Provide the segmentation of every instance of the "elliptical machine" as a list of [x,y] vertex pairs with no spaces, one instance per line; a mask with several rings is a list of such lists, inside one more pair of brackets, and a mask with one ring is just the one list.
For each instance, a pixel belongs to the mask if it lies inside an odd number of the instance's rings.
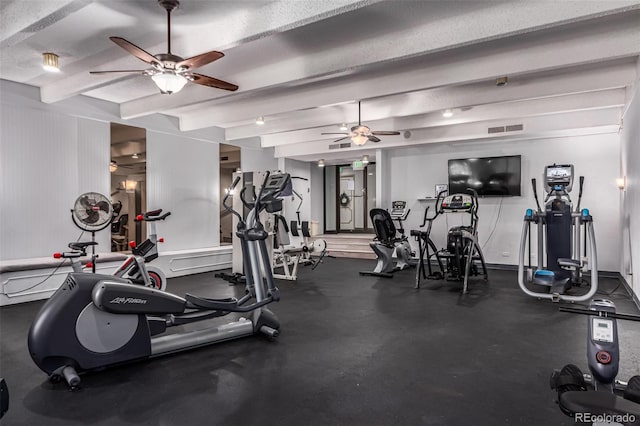
[[[590,300],[596,293],[598,286],[597,252],[593,227],[593,220],[588,209],[580,209],[584,178],[580,177],[578,201],[574,210],[569,193],[571,192],[574,178],[574,166],[569,164],[561,165],[554,164],[545,167],[544,178],[544,187],[547,193],[544,202],[544,211],[540,206],[537,195],[535,178],[531,179],[537,210],[527,209],[524,219],[519,256],[518,282],[521,288],[527,295],[539,298],[550,299],[554,302],[564,301],[575,302]],[[591,268],[591,281],[589,291],[582,295],[569,295],[565,293],[574,286],[582,285],[583,270]],[[531,241],[531,224],[537,225],[537,267],[532,268]],[[526,285],[527,281],[533,284],[549,287],[547,293],[530,290]],[[525,275],[525,248],[528,247],[528,267]],[[546,252],[546,265],[542,263]]]
[[583,374],[579,368],[573,364],[567,364],[560,370],[554,370],[550,380],[551,388],[557,391],[559,408],[567,415],[575,418],[576,422],[585,421],[590,423],[598,416],[610,415],[616,424],[629,422],[630,417],[635,417],[630,422],[634,424],[640,419],[640,375],[635,375],[626,383],[616,379],[618,373],[620,356],[617,323],[616,319],[640,321],[640,316],[616,313],[615,303],[605,299],[597,299],[591,301],[588,309],[569,307],[561,307],[559,311],[579,314],[588,315],[587,359],[591,374]]
[[[251,209],[246,220],[238,223],[236,235],[240,238],[246,275],[246,294],[241,298],[211,299],[188,294],[183,298],[151,288],[133,284],[124,279],[107,275],[76,273],[70,273],[64,283],[44,305],[37,315],[29,331],[28,344],[30,355],[38,367],[48,374],[51,382],[59,382],[63,377],[71,388],[77,388],[81,382],[78,373],[101,369],[117,364],[159,356],[259,333],[275,338],[279,333],[280,324],[277,317],[264,306],[280,299],[279,289],[274,284],[267,247],[265,241],[268,235],[259,219],[260,210],[274,212],[282,209],[282,200],[277,197],[290,179],[288,174],[267,174],[255,202],[242,201]],[[164,334],[167,328],[227,315],[232,312],[247,312],[249,317],[216,327],[209,326],[198,330]],[[225,208],[232,209],[226,204],[228,195],[222,200]],[[237,185],[239,178],[235,178],[231,190]],[[237,211],[232,210],[232,214],[242,217]]]
[[[441,269],[440,273],[436,272],[431,274],[430,279],[445,279],[449,281],[462,281],[463,285],[462,291],[465,295],[468,291],[469,276],[476,276],[482,273],[484,280],[488,280],[488,274],[482,250],[478,242],[477,228],[478,224],[478,197],[475,190],[469,189],[469,193],[458,193],[445,196],[446,191],[440,192],[436,200],[436,214],[428,219],[426,210],[423,225],[429,221],[428,231],[412,231],[412,235],[417,236],[420,246],[421,252],[417,274],[415,288],[420,288],[420,271],[424,272],[424,264],[425,260],[429,263],[431,256],[435,255]],[[470,225],[456,226],[448,230],[446,248],[435,252],[435,246],[430,238],[432,223],[438,216],[446,214],[466,213],[470,215]],[[429,248],[434,249],[434,254],[429,254]],[[444,259],[445,268],[441,267]],[[480,272],[479,266],[483,269]]]
[[[360,271],[360,275],[367,275],[391,278],[393,272],[406,269],[413,265],[411,263],[411,258],[413,254],[407,238],[404,234],[404,229],[402,223],[407,217],[410,212],[406,207],[406,201],[393,201],[391,214],[386,209],[376,208],[370,210],[370,217],[377,237],[369,244],[377,257],[377,264],[373,271]],[[399,228],[396,229],[393,221],[398,220]],[[393,264],[393,257],[395,253],[396,259],[396,265]],[[398,231],[401,236],[396,236]]]

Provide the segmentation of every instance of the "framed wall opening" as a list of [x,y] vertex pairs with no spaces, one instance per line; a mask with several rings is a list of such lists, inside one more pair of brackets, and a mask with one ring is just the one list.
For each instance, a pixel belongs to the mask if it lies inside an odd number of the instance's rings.
[[111,200],[114,207],[114,219],[111,225],[111,251],[129,251],[128,241],[142,242],[147,238],[146,223],[134,221],[136,215],[146,212],[146,129],[111,122],[111,161],[110,165],[111,179]]

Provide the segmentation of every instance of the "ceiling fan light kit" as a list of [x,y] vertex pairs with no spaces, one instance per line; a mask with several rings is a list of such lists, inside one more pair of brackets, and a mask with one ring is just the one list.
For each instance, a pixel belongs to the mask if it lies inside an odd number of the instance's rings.
[[400,135],[400,132],[394,131],[373,131],[367,126],[361,124],[361,103],[359,100],[358,105],[358,124],[352,127],[350,133],[322,133],[322,135],[344,135],[333,142],[338,142],[349,138],[355,145],[360,146],[365,145],[367,141],[370,141],[376,143],[382,140],[375,136],[380,135]]
[[171,11],[180,5],[178,0],[158,0],[159,5],[167,11],[167,53],[163,54],[152,55],[139,47],[121,37],[109,37],[112,41],[132,55],[151,66],[150,69],[138,70],[91,71],[90,74],[107,74],[114,73],[135,74],[150,76],[163,94],[171,94],[179,92],[189,82],[205,86],[231,91],[236,91],[239,87],[234,84],[208,76],[191,71],[196,68],[201,67],[224,57],[223,52],[211,51],[185,59],[171,53]]
[[167,94],[171,94],[179,92],[185,86],[188,81],[186,78],[181,75],[171,71],[164,71],[150,76],[162,93]]
[[362,134],[357,134],[351,137],[351,141],[356,145],[360,146],[364,145],[368,141],[368,137],[366,135]]

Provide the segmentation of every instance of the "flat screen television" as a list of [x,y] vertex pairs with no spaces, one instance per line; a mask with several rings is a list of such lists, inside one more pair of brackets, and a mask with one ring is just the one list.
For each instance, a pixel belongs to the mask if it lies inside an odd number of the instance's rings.
[[458,159],[452,159],[448,161],[448,188],[449,194],[467,192],[467,188],[472,188],[481,196],[521,196],[521,155],[510,156]]

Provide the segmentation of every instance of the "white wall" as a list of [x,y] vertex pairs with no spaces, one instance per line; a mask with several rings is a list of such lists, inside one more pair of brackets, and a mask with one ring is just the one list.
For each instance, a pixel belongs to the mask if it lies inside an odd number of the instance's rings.
[[[125,122],[119,118],[116,104],[81,96],[54,104],[40,103],[38,88],[0,80],[0,233],[0,261],[48,256],[65,248],[67,243],[76,239],[81,232],[71,222],[70,211],[77,196],[86,191],[95,191],[110,196],[110,122],[118,122],[149,129],[147,139],[149,180],[148,209],[159,207],[173,211],[173,216],[157,228],[167,239],[160,251],[194,248],[219,245],[219,196],[218,179],[219,157],[217,140],[223,140],[224,131],[216,128],[180,133],[175,120],[165,116],[155,115]],[[110,236],[108,229],[97,234],[100,251],[110,251]]]
[[219,186],[219,143],[201,141],[153,131],[147,131],[147,206],[149,210],[161,208],[165,211],[171,211],[172,215],[163,222],[158,222],[158,235],[165,236],[165,242],[161,249],[167,251],[212,247],[219,245],[219,213],[220,209]]
[[256,171],[272,171],[278,169],[278,161],[274,155],[274,148],[259,148],[259,138],[254,138],[258,140],[258,147],[242,146],[241,149],[241,170],[249,172]]
[[[53,252],[65,250],[68,242],[77,240],[81,232],[71,221],[70,211],[77,196],[88,191],[94,191],[109,196],[109,124],[4,103],[0,112],[0,201],[2,212],[0,216],[0,260],[51,256]],[[109,247],[109,229],[97,233],[96,239],[102,247]],[[87,233],[82,240],[91,238]]]
[[311,162],[310,167],[310,221],[318,221],[318,232],[323,234],[324,226],[324,179],[323,168],[317,166],[316,162]]
[[[620,248],[618,236],[620,232],[619,217],[619,191],[616,186],[616,179],[619,174],[619,156],[620,142],[617,134],[598,135],[522,141],[478,142],[424,145],[417,147],[391,150],[383,156],[384,171],[383,182],[389,181],[389,192],[383,192],[384,208],[393,200],[406,200],[411,210],[405,229],[417,229],[422,220],[425,207],[430,204],[432,213],[434,202],[418,202],[418,198],[434,195],[434,184],[447,183],[447,159],[459,158],[516,155],[522,155],[522,197],[481,198],[479,202],[479,237],[487,262],[492,263],[516,265],[523,217],[526,209],[535,206],[530,181],[532,177],[538,178],[538,194],[541,194],[541,177],[545,165],[556,163],[574,163],[576,176],[585,176],[585,182],[582,206],[590,209],[594,218],[594,226],[598,251],[599,270],[604,271],[619,271]],[[446,229],[459,223],[462,216],[447,215],[448,221],[441,217],[434,223],[433,238],[438,247],[444,246]],[[577,179],[572,198],[577,199]],[[489,236],[496,224],[495,231],[487,243]]]
[[[621,143],[621,168],[620,177],[626,176],[626,188],[621,194],[621,227],[622,231],[621,246],[622,254],[620,268],[621,273],[632,287],[636,296],[640,295],[640,266],[640,79],[637,79],[633,88],[629,90],[629,104],[623,118],[623,127],[620,135]],[[640,77],[640,59],[638,59],[638,75]]]

